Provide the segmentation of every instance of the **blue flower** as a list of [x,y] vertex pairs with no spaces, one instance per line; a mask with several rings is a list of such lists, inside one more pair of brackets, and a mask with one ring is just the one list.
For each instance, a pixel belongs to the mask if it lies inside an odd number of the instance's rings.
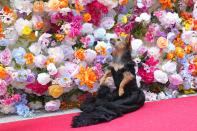
[[21,47],[14,49],[12,53],[13,58],[15,59],[16,63],[21,65],[25,64],[25,61],[24,56],[26,53],[25,49]]
[[94,33],[94,37],[97,39],[105,39],[106,31],[104,28],[99,28],[95,30]]
[[17,74],[18,72],[18,75],[15,79],[15,81],[22,82],[29,82],[34,81],[35,77],[33,73],[32,74],[30,70],[18,70]]
[[30,111],[30,108],[26,105],[27,103],[26,95],[22,95],[20,102],[19,102],[15,105],[17,114],[24,117],[28,117],[32,116],[32,111]]
[[8,46],[10,42],[8,39],[4,39],[0,40],[0,46]]

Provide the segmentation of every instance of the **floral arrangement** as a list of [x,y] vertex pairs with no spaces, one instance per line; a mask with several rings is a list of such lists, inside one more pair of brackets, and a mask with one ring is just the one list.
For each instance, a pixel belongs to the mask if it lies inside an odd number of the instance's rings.
[[[197,4],[197,0],[97,0],[14,0],[0,2],[0,104],[0,112],[4,114],[11,114],[15,113],[25,117],[32,116],[35,111],[40,109],[44,109],[49,112],[71,108],[79,106],[88,95],[95,95],[99,87],[99,82],[104,73],[105,68],[112,59],[111,53],[113,49],[112,40],[120,40],[124,41],[130,36],[132,49],[131,53],[136,65],[137,84],[144,89],[145,94],[148,101],[172,98],[176,97],[180,94],[187,94],[196,93],[197,89]],[[109,79],[107,83],[114,89],[113,80]]]

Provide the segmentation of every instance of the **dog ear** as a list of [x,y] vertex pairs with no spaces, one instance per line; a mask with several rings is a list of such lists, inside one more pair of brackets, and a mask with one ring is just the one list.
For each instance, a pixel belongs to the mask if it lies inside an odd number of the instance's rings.
[[131,51],[132,50],[131,46],[131,42],[133,38],[132,34],[131,36],[130,34],[129,37],[127,39],[125,44],[127,45],[125,45],[127,49]]

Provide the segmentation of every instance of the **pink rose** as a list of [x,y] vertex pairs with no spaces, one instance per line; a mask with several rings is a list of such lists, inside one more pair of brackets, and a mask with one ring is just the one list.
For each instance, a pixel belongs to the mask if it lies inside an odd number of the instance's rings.
[[54,100],[47,102],[45,105],[45,110],[48,111],[55,111],[59,110],[60,106],[61,105],[60,100]]
[[181,76],[178,74],[172,74],[174,75],[170,75],[169,78],[170,83],[174,85],[178,85],[183,84],[183,80]]

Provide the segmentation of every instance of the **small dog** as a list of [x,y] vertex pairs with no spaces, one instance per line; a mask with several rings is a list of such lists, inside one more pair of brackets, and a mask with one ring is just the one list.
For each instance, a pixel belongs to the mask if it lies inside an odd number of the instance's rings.
[[[124,55],[126,51],[126,50],[130,50],[130,46],[129,46],[126,44],[118,42],[118,43],[115,44],[113,48],[112,57],[113,55],[113,60],[109,65],[110,67],[115,69],[115,71],[117,71],[123,68],[124,68],[125,61],[124,61],[121,59]],[[132,73],[128,71],[124,71],[123,74],[123,78],[120,84],[119,89],[119,96],[122,96],[124,93],[124,88],[127,83],[135,78],[133,74]],[[100,85],[106,85],[107,76],[108,77],[112,77],[112,75],[111,70],[108,69],[105,73],[103,77],[102,77],[100,81]]]
[[[96,96],[88,97],[81,106],[80,108],[83,112],[78,116],[73,117],[72,127],[77,127],[93,125],[100,123],[109,121],[121,116],[124,114],[135,111],[144,105],[145,97],[144,93],[138,87],[136,82],[135,69],[135,64],[132,60],[131,56],[131,52],[129,44],[116,42],[115,46],[114,44],[112,55],[113,57],[113,61],[109,64],[109,68],[105,73],[101,80],[100,81],[100,88]],[[110,89],[108,85],[107,84],[107,79],[109,78],[112,77],[116,88],[112,92]]]

